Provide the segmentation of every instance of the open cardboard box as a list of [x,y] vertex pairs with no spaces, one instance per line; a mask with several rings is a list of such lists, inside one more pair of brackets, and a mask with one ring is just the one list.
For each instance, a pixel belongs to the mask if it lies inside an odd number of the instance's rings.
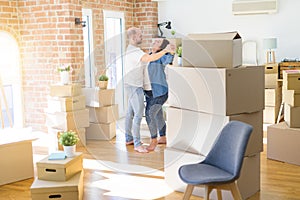
[[236,67],[242,65],[242,40],[240,35],[236,32],[227,32],[223,33],[218,33],[196,34],[188,34],[187,37],[182,40],[182,48],[183,66],[203,67],[224,68],[231,68]]

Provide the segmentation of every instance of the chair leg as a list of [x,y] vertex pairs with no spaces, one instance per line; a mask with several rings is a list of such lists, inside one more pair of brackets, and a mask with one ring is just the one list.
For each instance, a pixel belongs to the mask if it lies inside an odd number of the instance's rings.
[[218,200],[222,200],[222,193],[220,189],[217,189],[217,196]]
[[194,185],[192,185],[188,184],[184,193],[183,200],[189,200],[194,188]]
[[242,200],[242,199],[239,189],[238,189],[236,181],[230,184],[230,186],[231,192],[233,196],[234,200]]
[[205,189],[204,200],[209,200],[209,196],[211,191],[212,191],[213,188],[211,186],[205,185],[204,188]]

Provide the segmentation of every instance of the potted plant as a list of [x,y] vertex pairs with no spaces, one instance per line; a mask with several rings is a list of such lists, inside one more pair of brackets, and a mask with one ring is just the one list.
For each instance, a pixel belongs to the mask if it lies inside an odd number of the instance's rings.
[[100,75],[98,79],[99,83],[99,88],[102,89],[107,89],[108,81],[109,79],[107,75],[103,74],[101,75]]
[[174,38],[176,33],[176,32],[177,31],[173,30],[172,29],[171,34],[173,37]]
[[61,84],[65,85],[69,83],[69,73],[72,69],[70,65],[66,66],[64,66],[57,68],[57,70],[60,74],[60,78]]
[[79,140],[78,136],[76,132],[71,130],[69,130],[60,133],[59,142],[63,147],[64,149],[64,151],[67,157],[74,157],[75,155],[76,149],[76,145]]
[[176,50],[176,52],[178,56],[178,65],[181,66],[182,66],[182,46],[178,46]]

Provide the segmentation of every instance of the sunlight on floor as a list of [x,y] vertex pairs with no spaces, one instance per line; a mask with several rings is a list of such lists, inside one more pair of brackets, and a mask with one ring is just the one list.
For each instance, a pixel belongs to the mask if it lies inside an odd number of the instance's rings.
[[155,199],[166,196],[174,191],[166,184],[164,179],[160,179],[147,177],[136,176],[132,175],[118,174],[112,174],[108,173],[96,172],[98,174],[104,177],[105,179],[92,182],[87,185],[90,187],[95,187],[104,190],[108,190],[103,194],[106,196],[112,196],[131,199]]
[[83,159],[83,167],[84,169],[88,169],[104,171],[109,171],[117,173],[126,173],[143,175],[147,176],[151,176],[164,177],[164,172],[156,169],[150,168],[145,166],[129,164],[125,164],[108,161],[101,160]]

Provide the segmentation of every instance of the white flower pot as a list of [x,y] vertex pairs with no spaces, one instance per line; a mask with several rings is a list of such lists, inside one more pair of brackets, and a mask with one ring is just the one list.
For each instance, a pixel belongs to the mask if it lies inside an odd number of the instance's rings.
[[66,85],[69,83],[69,72],[67,71],[64,71],[60,72],[60,78],[61,84]]
[[64,150],[65,153],[67,157],[74,157],[75,155],[76,149],[76,145],[72,145],[74,146],[63,146]]
[[178,57],[178,66],[182,66],[182,57]]

